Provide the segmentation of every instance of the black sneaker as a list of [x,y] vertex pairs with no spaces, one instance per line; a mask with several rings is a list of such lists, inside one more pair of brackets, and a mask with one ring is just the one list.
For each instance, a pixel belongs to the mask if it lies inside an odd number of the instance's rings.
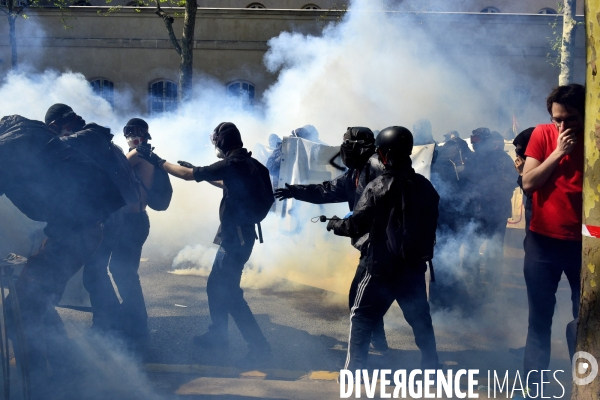
[[389,347],[387,343],[387,341],[372,341],[370,344],[370,349],[382,355],[387,355],[389,352]]
[[228,348],[229,344],[227,337],[218,336],[215,334],[209,332],[202,335],[194,336],[192,340],[194,344],[195,344],[205,349],[214,350],[219,350]]

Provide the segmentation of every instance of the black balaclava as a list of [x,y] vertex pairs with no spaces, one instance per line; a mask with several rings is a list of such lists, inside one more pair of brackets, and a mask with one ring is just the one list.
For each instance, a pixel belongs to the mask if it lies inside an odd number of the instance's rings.
[[229,152],[234,149],[243,147],[243,143],[241,139],[241,135],[237,127],[233,123],[229,122],[223,122],[216,127],[211,135],[211,142],[226,155]]
[[360,169],[366,164],[368,160],[375,152],[375,140],[373,132],[369,128],[363,127],[349,127],[343,138],[343,142],[340,148],[340,153],[342,161],[347,168],[354,169]]
[[85,121],[80,116],[76,114],[70,106],[60,103],[58,103],[51,106],[47,111],[45,117],[45,123],[51,131],[57,134],[60,134],[61,128],[64,124],[69,124],[72,132],[76,132],[82,129],[85,125]]

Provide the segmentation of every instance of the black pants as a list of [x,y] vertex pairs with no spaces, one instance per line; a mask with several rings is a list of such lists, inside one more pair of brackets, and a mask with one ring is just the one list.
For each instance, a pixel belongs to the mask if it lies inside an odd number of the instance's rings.
[[[529,231],[525,243],[525,250],[524,273],[527,289],[529,308],[529,322],[524,361],[525,374],[533,370],[541,370],[548,369],[551,351],[551,333],[552,321],[556,300],[555,294],[563,272],[565,273],[571,288],[571,294],[573,318],[577,318],[578,314],[580,297],[580,277],[582,254],[582,243],[578,241],[571,241],[555,239]],[[574,340],[572,335],[567,335],[568,340]],[[571,343],[569,347],[573,347]]]
[[344,369],[352,370],[365,368],[368,355],[368,349],[375,323],[383,317],[393,302],[397,300],[406,320],[412,328],[417,346],[421,350],[422,358],[421,362],[423,368],[438,368],[438,360],[434,332],[427,299],[425,278],[426,264],[416,267],[406,267],[392,275],[374,276],[365,270],[359,283],[357,293],[350,317],[350,334],[347,357]]
[[255,239],[248,240],[245,234],[245,244],[241,245],[237,240],[221,244],[218,251],[207,281],[207,290],[209,309],[212,323],[209,329],[210,333],[222,338],[227,338],[228,324],[228,315],[231,315],[243,337],[250,347],[260,350],[270,349],[269,345],[243,296],[243,291],[240,286],[241,277],[244,266],[251,254]]
[[[148,236],[150,227],[147,213],[144,211],[139,213],[131,213],[123,214],[122,218],[115,220],[111,219],[107,224],[106,235],[98,251],[86,265],[84,269],[84,284],[89,293],[94,315],[94,325],[98,324],[98,328],[108,328],[119,327],[129,336],[134,338],[145,337],[148,332],[147,322],[148,318],[143,294],[138,272],[142,248]],[[120,306],[107,271],[108,265],[123,302]]]
[[[350,287],[349,294],[349,305],[350,311],[355,303],[355,301],[359,284],[361,280],[366,269],[366,257],[361,257],[356,272]],[[375,322],[373,329],[371,340],[375,347],[379,349],[383,348],[387,348],[387,341],[384,328],[384,322],[383,317]]]
[[92,255],[102,241],[102,224],[96,223],[85,227],[73,228],[66,228],[49,224],[44,231],[48,237],[38,252],[30,257],[17,282],[16,291],[20,306],[27,344],[29,363],[34,384],[37,377],[44,377],[46,373],[46,361],[50,364],[55,374],[69,374],[69,359],[65,353],[71,347],[67,344],[69,340],[62,321],[55,308],[60,299],[68,281]]
[[114,244],[119,241],[117,233],[122,221],[122,215],[118,212],[112,215],[104,224],[104,233],[102,242],[97,250],[91,258],[86,263],[83,270],[83,285],[89,294],[93,315],[93,328],[103,330],[119,329],[120,320],[119,315],[120,303],[108,273],[108,266]]

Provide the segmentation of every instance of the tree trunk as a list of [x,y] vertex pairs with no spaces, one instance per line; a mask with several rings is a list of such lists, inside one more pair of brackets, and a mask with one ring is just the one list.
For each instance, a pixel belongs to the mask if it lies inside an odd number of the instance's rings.
[[16,29],[16,20],[18,17],[17,15],[9,11],[7,16],[9,24],[9,37],[11,49],[11,66],[13,71],[16,71],[18,68],[18,56],[17,52]]
[[[600,76],[597,76],[596,54],[600,49],[600,3],[596,0],[586,0],[585,8],[587,45],[586,98],[586,111],[584,137],[585,155],[583,198],[583,221],[584,225],[600,226],[600,126],[597,121],[597,117],[600,113]],[[576,348],[578,352],[586,352],[596,359],[600,360],[600,280],[598,274],[600,270],[600,239],[584,236],[581,281],[582,285]],[[573,383],[572,394],[571,398],[579,400],[596,399],[600,398],[600,376],[585,385],[577,382]],[[574,378],[584,378],[591,375],[594,363],[580,358],[573,365]],[[579,369],[586,364],[588,370]]]
[[181,45],[181,59],[179,71],[179,97],[180,103],[190,100],[192,98],[193,84],[193,62],[194,36],[197,6],[197,0],[186,0],[184,23]]
[[564,0],[563,21],[563,29],[560,67],[561,69],[559,77],[559,85],[567,85],[573,82],[573,62],[574,61],[572,53],[574,53],[576,29],[576,23],[573,17],[576,9],[576,0]]

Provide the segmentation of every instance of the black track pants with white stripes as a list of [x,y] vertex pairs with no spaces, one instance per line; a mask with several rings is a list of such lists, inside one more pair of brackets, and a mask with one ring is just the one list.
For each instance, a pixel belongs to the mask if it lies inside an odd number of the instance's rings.
[[415,341],[422,354],[422,368],[437,368],[439,363],[436,348],[436,344],[426,292],[425,273],[426,267],[424,263],[421,267],[405,267],[396,274],[381,276],[374,276],[365,271],[359,284],[354,304],[351,310],[350,321],[350,335],[345,369],[353,370],[366,368],[366,364],[372,332],[377,321],[383,317],[393,302],[397,301],[403,312],[405,318],[413,330]]

